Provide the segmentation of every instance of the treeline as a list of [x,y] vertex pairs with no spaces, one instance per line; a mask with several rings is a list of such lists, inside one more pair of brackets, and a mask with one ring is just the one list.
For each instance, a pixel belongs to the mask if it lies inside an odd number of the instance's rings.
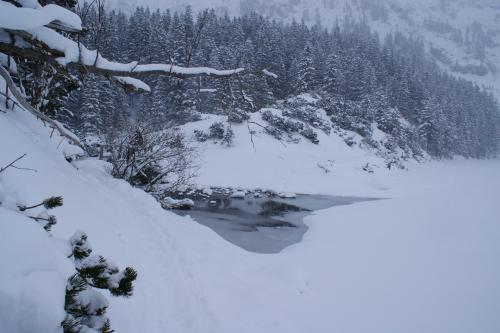
[[82,16],[88,32],[82,37],[86,45],[97,48],[105,56],[121,61],[139,59],[143,62],[166,62],[186,66],[208,66],[218,68],[246,68],[245,73],[230,79],[213,79],[179,80],[171,78],[152,78],[149,82],[153,93],[139,96],[128,96],[104,79],[89,76],[90,82],[72,96],[66,107],[74,113],[70,117],[60,113],[60,118],[82,135],[102,138],[113,133],[130,120],[146,120],[159,129],[197,119],[200,112],[224,114],[252,112],[286,98],[306,92],[312,92],[322,97],[322,106],[331,116],[334,126],[355,131],[369,140],[375,126],[392,136],[395,144],[411,157],[421,155],[423,150],[435,157],[449,157],[456,155],[478,158],[495,157],[499,150],[500,113],[497,101],[492,95],[471,82],[455,78],[443,72],[432,60],[425,56],[424,45],[419,41],[399,34],[386,36],[383,41],[363,23],[349,20],[328,30],[317,26],[311,27],[299,23],[283,24],[252,14],[242,17],[217,16],[214,11],[206,11],[195,15],[189,8],[183,13],[162,12],[139,8],[130,16],[117,12],[109,12],[84,6]]

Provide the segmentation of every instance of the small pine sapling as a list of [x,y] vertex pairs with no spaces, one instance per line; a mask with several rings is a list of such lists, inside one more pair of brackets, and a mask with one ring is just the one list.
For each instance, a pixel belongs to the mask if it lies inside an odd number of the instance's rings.
[[63,198],[60,196],[54,196],[44,200],[40,203],[32,206],[18,206],[18,207],[20,211],[24,211],[42,206],[46,209],[53,209],[59,207],[63,205]]
[[220,140],[224,138],[225,131],[225,127],[223,123],[221,122],[215,122],[209,127],[210,137],[210,138],[215,139],[220,139]]
[[133,268],[128,267],[122,271],[115,265],[106,260],[104,257],[97,255],[91,255],[92,249],[87,236],[84,232],[77,232],[70,240],[70,244],[72,251],[70,257],[73,257],[77,272],[68,279],[66,291],[65,310],[67,314],[65,319],[61,324],[64,333],[79,333],[88,330],[93,330],[100,333],[112,333],[109,320],[105,315],[108,305],[106,298],[94,288],[109,290],[112,295],[117,296],[130,297],[133,293],[133,283],[137,277],[137,273]]
[[224,136],[222,140],[222,143],[228,146],[230,146],[233,142],[234,137],[234,133],[232,129],[228,126],[225,131]]
[[44,211],[42,212],[36,216],[29,216],[29,218],[30,218],[41,224],[44,229],[48,232],[50,232],[52,227],[56,224],[57,224],[57,220],[55,216],[54,215],[50,215],[46,212],[48,211]]
[[196,141],[201,142],[205,142],[209,139],[209,135],[205,132],[201,130],[194,130],[194,134]]
[[60,196],[54,196],[48,198],[44,200],[40,203],[35,205],[29,206],[24,206],[19,205],[18,209],[22,212],[39,207],[43,206],[46,210],[41,212],[36,216],[27,216],[30,218],[40,223],[47,232],[51,231],[52,226],[54,226],[57,222],[56,216],[48,214],[47,210],[53,209],[59,207],[63,205],[63,198]]

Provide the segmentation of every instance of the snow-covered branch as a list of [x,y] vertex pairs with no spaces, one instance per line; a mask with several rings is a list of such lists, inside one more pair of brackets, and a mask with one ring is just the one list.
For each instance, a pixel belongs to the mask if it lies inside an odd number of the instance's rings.
[[268,69],[263,69],[262,72],[266,75],[275,79],[279,78],[278,77],[278,75],[274,73],[267,70]]
[[[5,1],[0,1],[0,51],[8,55],[13,55],[31,60],[44,61],[56,67],[60,73],[64,67],[69,67],[84,73],[93,73],[105,76],[117,82],[135,90],[141,90],[150,91],[149,87],[139,79],[152,75],[162,75],[180,78],[184,78],[204,76],[223,77],[238,74],[244,69],[221,70],[205,67],[196,67],[188,68],[170,64],[139,64],[138,62],[124,63],[113,62],[105,58],[96,50],[89,50],[84,45],[64,36],[54,29],[70,31],[81,31],[81,21],[79,17],[70,11],[56,5],[41,6],[35,1],[30,1],[31,8],[19,7]],[[7,38],[9,34],[15,36],[15,42]]]

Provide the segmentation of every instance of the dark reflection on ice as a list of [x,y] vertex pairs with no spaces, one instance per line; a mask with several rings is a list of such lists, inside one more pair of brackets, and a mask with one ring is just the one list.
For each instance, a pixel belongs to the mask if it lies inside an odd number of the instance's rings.
[[328,208],[333,206],[348,205],[353,203],[373,199],[350,197],[300,194],[294,199],[285,199],[273,196],[255,196],[251,194],[242,199],[232,198],[226,195],[215,195],[209,198],[202,198],[194,199],[195,205],[191,211],[175,211],[181,215],[189,215],[197,222],[210,228],[228,241],[248,251],[260,253],[277,253],[288,246],[301,241],[304,234],[307,230],[307,226],[303,222],[303,218],[314,211]]

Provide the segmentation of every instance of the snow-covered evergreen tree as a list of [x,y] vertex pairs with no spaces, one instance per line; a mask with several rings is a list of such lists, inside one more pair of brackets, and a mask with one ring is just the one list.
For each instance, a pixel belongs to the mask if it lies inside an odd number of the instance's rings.
[[97,289],[101,289],[108,290],[114,296],[130,297],[133,293],[133,283],[137,277],[137,273],[133,268],[129,267],[122,270],[99,255],[92,255],[92,249],[87,236],[84,232],[78,231],[70,238],[71,254],[75,264],[76,272],[68,280],[66,288],[65,305],[66,317],[61,324],[64,333],[79,333],[92,331],[102,333],[108,333],[112,332],[109,319],[106,316],[106,311],[109,305],[107,300]]

